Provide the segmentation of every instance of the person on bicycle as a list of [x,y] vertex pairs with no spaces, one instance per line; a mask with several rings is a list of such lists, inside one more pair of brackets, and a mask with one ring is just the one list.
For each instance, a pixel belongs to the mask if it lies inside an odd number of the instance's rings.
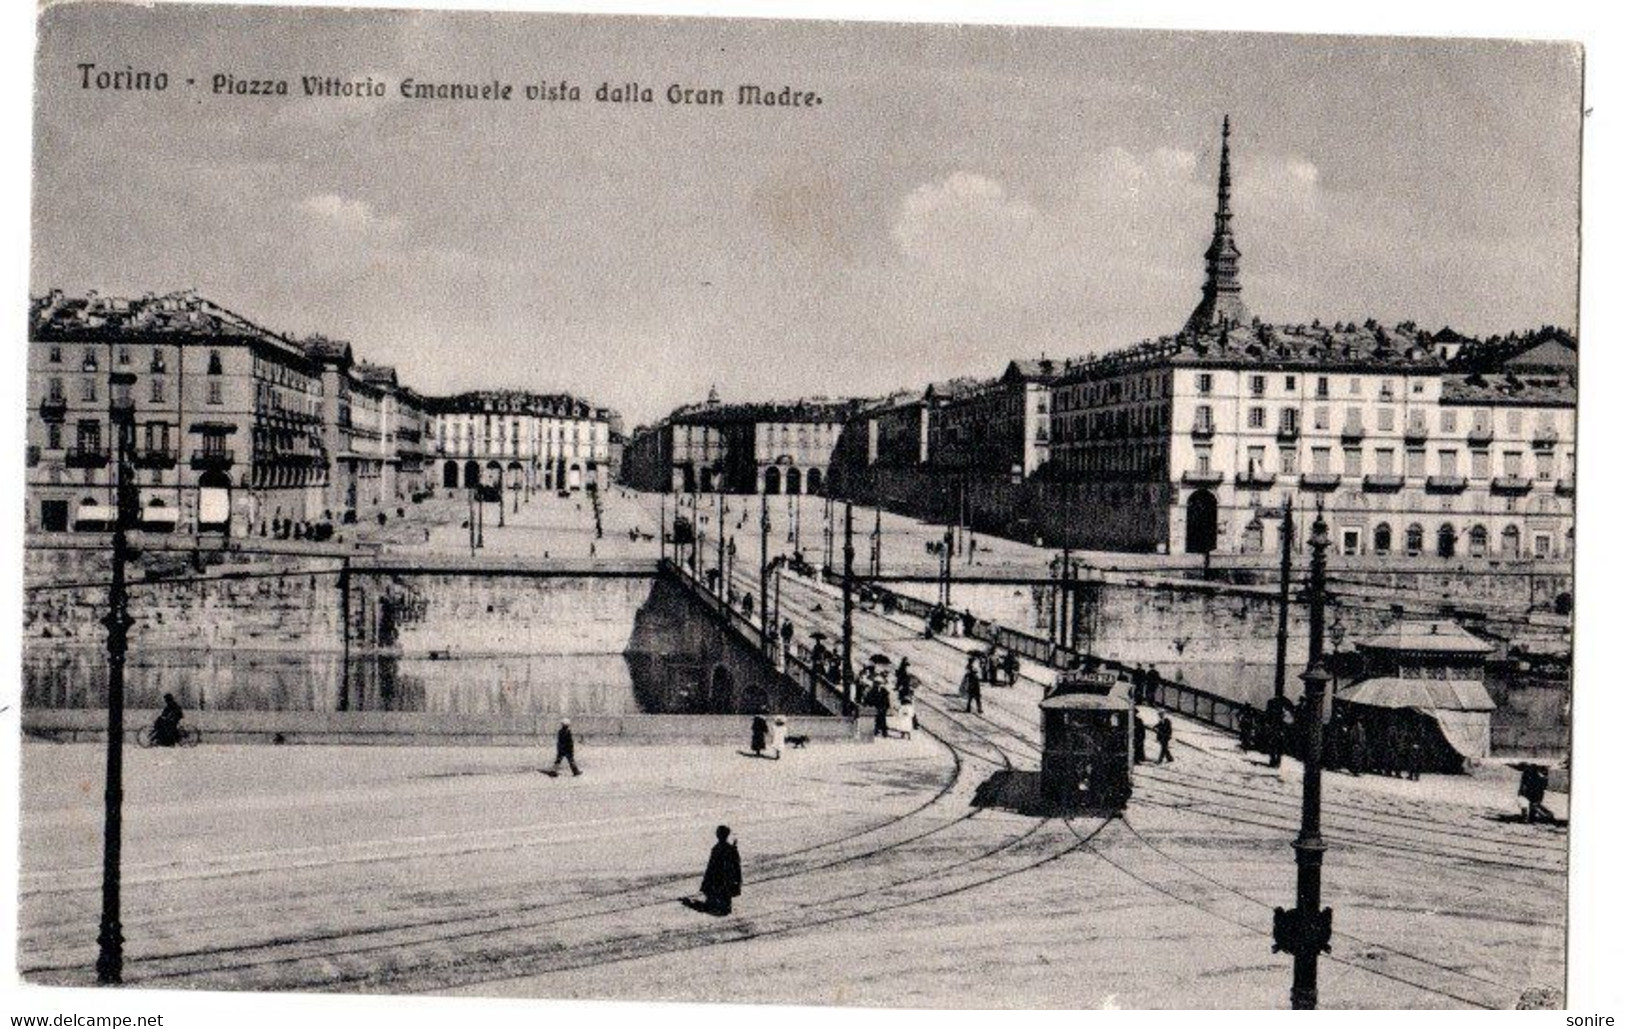
[[164,698],[164,706],[155,720],[153,727],[154,743],[159,746],[174,747],[180,742],[180,723],[184,717],[184,712],[171,693],[165,693]]

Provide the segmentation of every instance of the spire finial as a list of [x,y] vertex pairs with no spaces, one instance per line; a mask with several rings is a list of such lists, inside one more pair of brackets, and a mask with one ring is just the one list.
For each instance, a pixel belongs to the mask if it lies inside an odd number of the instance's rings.
[[1230,325],[1246,325],[1251,319],[1241,300],[1238,267],[1240,254],[1232,235],[1230,201],[1231,184],[1229,143],[1230,120],[1227,113],[1222,120],[1221,148],[1213,238],[1205,254],[1207,270],[1202,299],[1186,323],[1186,332],[1199,333]]

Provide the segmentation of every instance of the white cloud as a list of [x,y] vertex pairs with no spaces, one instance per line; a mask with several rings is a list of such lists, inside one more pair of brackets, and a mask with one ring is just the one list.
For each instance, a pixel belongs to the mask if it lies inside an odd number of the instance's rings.
[[1012,256],[1032,235],[1038,212],[1030,203],[1010,197],[1002,183],[976,172],[955,171],[941,180],[918,186],[904,198],[891,226],[891,236],[905,255],[917,261],[957,270],[985,269],[991,261]]
[[302,210],[336,225],[359,229],[369,229],[392,226],[393,220],[378,217],[369,204],[360,200],[346,198],[333,193],[324,193],[307,197],[299,206]]

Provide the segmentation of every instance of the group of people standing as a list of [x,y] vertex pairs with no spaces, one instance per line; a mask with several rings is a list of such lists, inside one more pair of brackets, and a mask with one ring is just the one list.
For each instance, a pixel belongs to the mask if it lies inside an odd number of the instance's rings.
[[1382,722],[1369,726],[1361,720],[1347,715],[1340,710],[1326,727],[1323,760],[1324,767],[1344,770],[1355,776],[1370,773],[1419,780],[1424,762],[1424,743],[1420,733],[1406,722]]

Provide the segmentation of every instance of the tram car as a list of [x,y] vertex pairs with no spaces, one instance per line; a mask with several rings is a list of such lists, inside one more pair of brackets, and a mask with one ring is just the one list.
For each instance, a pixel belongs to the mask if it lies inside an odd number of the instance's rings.
[[1061,808],[1111,812],[1122,811],[1132,792],[1134,702],[1131,684],[1117,681],[1114,675],[1093,674],[1064,676],[1040,704],[1043,738],[1041,789],[1046,801]]

